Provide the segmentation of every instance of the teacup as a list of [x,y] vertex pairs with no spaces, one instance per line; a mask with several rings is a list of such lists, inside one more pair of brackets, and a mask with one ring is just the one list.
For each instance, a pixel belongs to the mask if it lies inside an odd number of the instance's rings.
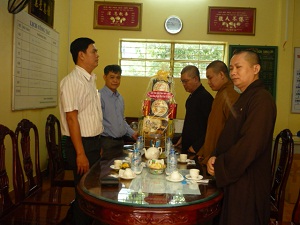
[[170,176],[170,179],[175,180],[179,180],[181,178],[181,174],[177,171],[173,171]]
[[181,154],[180,153],[179,158],[181,162],[186,162],[187,158],[187,154]]
[[128,156],[131,160],[133,153],[131,152],[129,152],[128,155]]
[[190,177],[193,179],[197,179],[199,176],[199,171],[200,173],[199,169],[190,169],[189,174],[190,172]]
[[128,178],[132,178],[134,175],[133,170],[132,172],[131,168],[126,168],[123,174],[123,177]]
[[116,169],[120,169],[120,168],[122,165],[122,160],[114,160],[114,168]]

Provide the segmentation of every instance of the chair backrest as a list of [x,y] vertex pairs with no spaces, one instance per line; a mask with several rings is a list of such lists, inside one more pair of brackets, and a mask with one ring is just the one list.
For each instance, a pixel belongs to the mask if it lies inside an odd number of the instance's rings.
[[50,171],[51,184],[54,185],[55,176],[56,177],[60,174],[64,173],[65,165],[63,158],[62,150],[61,133],[60,123],[59,121],[54,115],[50,114],[47,118],[45,129],[45,133],[46,143],[49,159],[49,173]]
[[[280,132],[277,136],[275,140],[272,159],[271,178],[272,178],[271,189],[271,202],[276,211],[275,213],[271,208],[271,217],[278,221],[282,221],[284,204],[285,190],[287,183],[292,163],[293,157],[294,148],[294,144],[291,131],[289,129],[285,129]],[[279,146],[280,146],[280,156],[278,161],[277,158]]]
[[[39,136],[37,127],[30,121],[26,119],[22,119],[18,124],[15,133],[16,139],[18,143],[20,134],[21,135],[20,142],[21,149],[23,162],[23,169],[25,174],[27,178],[26,189],[25,197],[29,196],[39,190],[42,186],[42,177],[40,168],[39,149]],[[33,130],[34,136],[34,151],[31,155],[31,140],[30,136],[32,132]],[[19,152],[19,146],[17,143],[17,149]],[[32,160],[34,158],[34,166]],[[34,174],[34,169],[35,171],[35,177]]]
[[[24,194],[24,178],[17,149],[17,143],[14,132],[5,126],[0,124],[0,218],[5,215],[10,211],[21,201]],[[11,154],[12,158],[12,163],[7,163],[12,166],[12,175],[14,191],[14,199],[9,193],[9,179],[7,173],[6,163],[5,158],[6,153]],[[8,149],[8,145],[5,145],[5,138],[10,135],[11,144]]]

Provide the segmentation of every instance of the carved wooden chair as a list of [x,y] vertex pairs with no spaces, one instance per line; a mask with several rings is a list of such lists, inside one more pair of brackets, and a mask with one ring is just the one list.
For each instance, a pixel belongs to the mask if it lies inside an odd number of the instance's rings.
[[290,222],[286,221],[270,221],[269,225],[300,225],[300,188],[299,191],[298,197],[296,202],[292,213],[292,217]]
[[[15,131],[16,139],[18,143],[18,141],[21,134],[20,142],[21,150],[23,161],[23,166],[24,172],[27,178],[28,188],[27,186],[26,192],[24,198],[31,195],[36,192],[42,188],[42,176],[40,168],[39,149],[39,136],[37,127],[30,121],[26,119],[24,119],[19,122]],[[32,155],[31,151],[31,137],[30,133],[32,129],[34,133],[34,151]],[[19,149],[17,142],[17,150]],[[33,175],[35,170],[35,176]]]
[[[18,124],[15,132],[16,140],[20,142],[21,150],[19,150],[19,146],[17,143],[17,149],[19,153],[22,157],[23,163],[23,169],[27,179],[24,196],[23,195],[24,202],[33,203],[45,204],[70,205],[74,198],[75,193],[74,188],[70,188],[70,190],[65,191],[69,193],[74,193],[74,195],[70,194],[64,196],[68,197],[63,199],[61,197],[63,193],[61,187],[55,186],[47,187],[43,186],[42,176],[40,168],[40,160],[39,156],[40,152],[39,143],[39,135],[37,127],[30,121],[26,119],[22,119]],[[33,151],[30,147],[34,146]],[[33,141],[34,144],[30,143]]]
[[[292,163],[293,157],[294,148],[294,144],[291,131],[289,129],[285,129],[280,132],[277,136],[275,140],[272,158],[271,176],[272,180],[271,187],[271,212],[270,219],[277,221],[282,221],[283,215],[284,201],[285,195],[285,191]],[[277,158],[279,153],[280,155],[278,160]],[[281,145],[280,150],[278,149]]]
[[10,136],[11,140],[11,149],[16,149],[16,140],[14,134],[15,133],[5,126],[0,124],[0,206],[1,204],[0,211],[0,218],[5,214],[13,209],[17,205],[19,204],[22,198],[22,189],[23,187],[18,184],[22,184],[22,180],[24,179],[20,164],[14,163],[17,162],[17,156],[14,151],[11,155],[13,159],[12,161],[14,162],[12,168],[13,170],[12,175],[19,174],[19,176],[14,176],[13,182],[14,192],[14,196],[11,197],[9,193],[9,180],[8,175],[6,169],[6,163],[11,164],[11,162],[6,161],[6,151],[5,140],[6,136]]
[[[65,220],[65,218],[70,206],[38,204],[30,204],[23,202],[23,199],[25,191],[24,177],[17,148],[17,143],[15,133],[5,126],[0,124],[0,224],[18,225],[23,224],[37,224],[41,225],[58,224],[62,224]],[[9,193],[9,178],[8,174],[11,170],[12,183],[14,189],[12,193]],[[12,141],[10,145],[8,141],[8,135]],[[7,171],[7,165],[11,169]]]
[[51,182],[51,186],[56,187],[54,186],[65,187],[74,187],[74,178],[72,170],[66,170],[66,164],[64,161],[62,151],[62,146],[60,122],[54,115],[50,114],[47,118],[45,129],[45,133],[46,143],[49,159],[49,170]]

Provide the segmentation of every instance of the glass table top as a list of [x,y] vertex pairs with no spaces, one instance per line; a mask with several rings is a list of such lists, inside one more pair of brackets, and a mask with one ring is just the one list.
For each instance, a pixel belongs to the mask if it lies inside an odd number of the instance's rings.
[[[146,207],[170,207],[196,204],[208,201],[220,195],[221,191],[216,186],[214,180],[206,175],[206,169],[198,165],[190,165],[178,163],[178,171],[182,174],[184,179],[178,182],[172,182],[166,179],[166,175],[165,173],[158,175],[150,174],[147,167],[144,168],[141,174],[137,175],[134,179],[122,179],[118,177],[118,172],[112,169],[113,160],[104,160],[96,163],[82,179],[79,186],[85,193],[95,198],[100,200],[123,205]],[[197,182],[189,180],[186,176],[189,172],[189,169],[196,167],[200,169],[200,174],[204,176],[204,179],[209,179],[208,183]]]

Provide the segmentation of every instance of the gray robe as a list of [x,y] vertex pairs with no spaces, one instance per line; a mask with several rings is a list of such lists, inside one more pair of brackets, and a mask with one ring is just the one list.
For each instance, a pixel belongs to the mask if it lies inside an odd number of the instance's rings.
[[214,167],[217,186],[224,188],[224,197],[220,221],[221,225],[267,225],[270,213],[270,193],[271,157],[273,133],[276,116],[276,106],[271,94],[265,89],[261,80],[256,80],[246,88],[234,105],[234,111],[228,119],[218,141],[215,153],[217,158]]

